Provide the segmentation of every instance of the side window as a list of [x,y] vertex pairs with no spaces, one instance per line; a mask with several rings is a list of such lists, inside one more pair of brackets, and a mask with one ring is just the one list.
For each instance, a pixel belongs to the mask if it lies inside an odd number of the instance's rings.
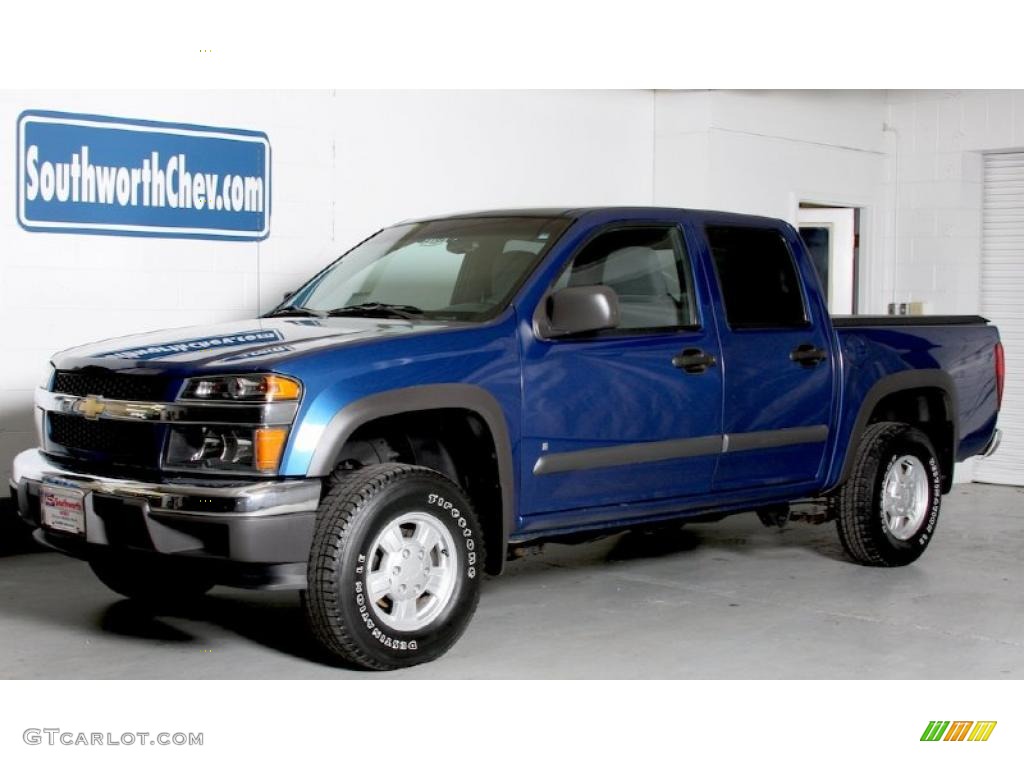
[[644,330],[671,329],[696,326],[696,317],[691,275],[682,239],[677,228],[666,226],[629,228],[606,232],[588,243],[576,256],[554,285],[555,289],[580,286],[604,285],[613,289],[619,298],[621,319],[618,330]]
[[808,325],[800,284],[791,253],[781,233],[777,230],[752,227],[708,226],[706,232],[725,305],[726,316],[730,327],[734,329],[802,327]]

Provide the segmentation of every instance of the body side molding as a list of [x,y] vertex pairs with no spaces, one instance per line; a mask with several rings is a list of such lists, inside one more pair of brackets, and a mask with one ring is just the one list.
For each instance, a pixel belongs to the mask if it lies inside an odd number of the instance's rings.
[[595,469],[605,467],[658,461],[676,458],[683,458],[722,453],[725,436],[712,435],[702,437],[635,443],[549,454],[539,458],[533,468],[533,475],[543,475],[570,471]]
[[789,446],[801,444],[825,442],[829,434],[829,427],[825,425],[812,425],[814,426],[792,427],[772,430],[738,433],[731,433],[725,436],[725,444],[723,448],[723,453],[731,453],[745,451]]
[[824,442],[828,439],[829,429],[826,425],[809,426],[752,432],[716,435],[651,442],[634,443],[550,454],[540,457],[534,465],[533,474],[540,475],[666,460],[780,447],[808,443]]

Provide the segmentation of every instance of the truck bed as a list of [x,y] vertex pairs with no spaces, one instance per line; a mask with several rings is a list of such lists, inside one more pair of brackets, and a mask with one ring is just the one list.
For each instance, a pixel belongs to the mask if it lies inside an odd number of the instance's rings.
[[[998,332],[985,318],[974,315],[946,316],[853,316],[832,318],[845,360],[842,387],[844,404],[860,404],[871,400],[869,393],[878,380],[898,374],[907,379],[920,378],[922,386],[930,386],[926,380],[947,379],[952,397],[947,407],[959,416],[954,457],[958,462],[980,453],[993,435],[998,411],[994,358]],[[841,412],[838,444],[842,446],[864,426],[853,422],[858,409],[846,405]]]

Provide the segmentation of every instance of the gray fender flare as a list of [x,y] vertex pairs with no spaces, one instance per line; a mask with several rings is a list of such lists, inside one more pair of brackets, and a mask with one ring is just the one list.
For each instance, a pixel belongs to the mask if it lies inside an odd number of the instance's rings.
[[472,411],[482,419],[489,429],[495,445],[501,496],[501,551],[488,556],[488,561],[495,564],[504,562],[506,548],[514,525],[515,511],[515,473],[508,427],[504,412],[497,400],[486,390],[478,386],[452,383],[415,386],[392,390],[368,396],[348,404],[337,413],[326,426],[314,452],[306,476],[323,478],[335,469],[344,444],[358,428],[376,419],[410,412],[448,408]]
[[959,441],[959,413],[955,385],[951,376],[945,371],[937,369],[901,371],[888,375],[875,382],[864,398],[851,432],[843,461],[842,471],[837,482],[829,490],[834,489],[846,481],[852,471],[853,463],[869,420],[877,405],[886,397],[899,392],[926,388],[942,390],[946,401],[947,410],[952,423],[953,441],[951,448],[951,460],[955,464]]

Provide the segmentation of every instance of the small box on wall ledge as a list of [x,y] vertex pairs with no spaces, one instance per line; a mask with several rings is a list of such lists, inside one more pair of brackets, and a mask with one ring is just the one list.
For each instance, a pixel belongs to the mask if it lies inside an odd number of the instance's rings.
[[917,301],[910,302],[888,303],[888,315],[911,315],[916,316],[925,314],[925,302]]

